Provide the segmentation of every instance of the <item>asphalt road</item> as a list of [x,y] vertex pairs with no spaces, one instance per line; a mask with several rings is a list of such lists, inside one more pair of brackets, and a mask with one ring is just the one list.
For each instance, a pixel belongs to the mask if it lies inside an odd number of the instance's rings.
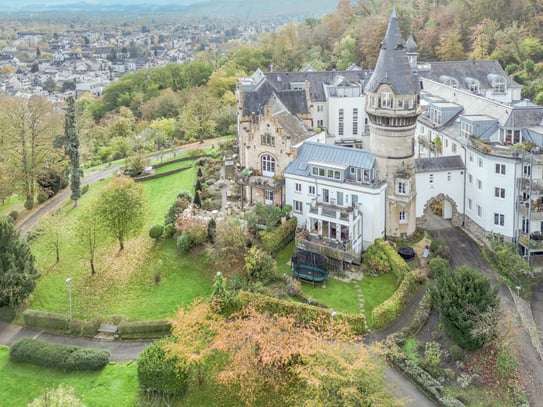
[[[70,188],[68,187],[58,193],[53,197],[37,207],[26,215],[18,220],[16,224],[16,228],[19,232],[21,236],[26,236],[37,224],[42,217],[59,209],[69,198],[71,194]],[[199,148],[207,148],[218,142],[225,141],[221,138],[207,139],[202,143],[194,143],[185,145],[174,152],[163,153],[154,155],[149,159],[154,160],[165,159],[187,151]],[[104,170],[92,171],[86,174],[81,184],[84,185],[91,184],[116,173],[121,169],[122,165],[115,165]]]

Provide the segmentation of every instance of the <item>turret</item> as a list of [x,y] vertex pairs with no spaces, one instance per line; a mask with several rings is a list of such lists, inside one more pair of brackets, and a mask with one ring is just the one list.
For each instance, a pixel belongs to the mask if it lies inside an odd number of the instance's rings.
[[409,61],[405,43],[401,35],[395,11],[393,10],[385,36],[381,44],[378,60],[373,74],[366,87],[366,112],[369,118],[370,136],[370,148],[376,157],[377,178],[387,181],[386,217],[386,234],[397,237],[413,235],[416,227],[415,199],[416,195],[414,156],[414,136],[419,107],[419,80],[413,73]]

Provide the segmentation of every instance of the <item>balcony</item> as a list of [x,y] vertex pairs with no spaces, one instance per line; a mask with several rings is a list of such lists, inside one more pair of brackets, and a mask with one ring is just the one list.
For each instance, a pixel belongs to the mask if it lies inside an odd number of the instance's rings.
[[310,233],[303,229],[296,234],[295,244],[296,248],[324,255],[330,258],[343,261],[350,263],[360,264],[361,256],[352,252],[351,247],[351,240],[341,241],[324,238],[322,238],[317,235]]
[[346,221],[350,221],[354,213],[354,208],[351,206],[340,206],[328,203],[316,202],[310,206],[309,213],[315,215],[322,217],[339,220]]
[[543,251],[543,234],[540,232],[535,232],[529,235],[523,232],[519,237],[519,243],[523,246],[530,249],[532,251]]

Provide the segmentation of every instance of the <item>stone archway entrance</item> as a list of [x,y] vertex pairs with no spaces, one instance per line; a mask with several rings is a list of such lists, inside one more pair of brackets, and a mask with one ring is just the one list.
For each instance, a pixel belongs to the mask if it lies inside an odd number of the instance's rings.
[[418,226],[425,229],[427,225],[427,218],[430,216],[437,216],[444,220],[449,220],[454,227],[462,226],[462,217],[458,210],[456,202],[451,197],[446,194],[440,193],[427,201],[424,207],[422,218],[418,219]]

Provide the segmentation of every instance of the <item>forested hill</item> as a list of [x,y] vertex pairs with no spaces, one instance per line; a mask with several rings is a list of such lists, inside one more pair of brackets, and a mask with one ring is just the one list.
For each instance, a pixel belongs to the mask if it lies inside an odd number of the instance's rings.
[[[543,1],[536,0],[396,0],[396,11],[405,38],[412,32],[418,45],[419,61],[438,61],[476,59],[498,59],[513,79],[525,86],[525,96],[543,105]],[[303,24],[287,26],[280,32],[263,39],[262,47],[273,62],[274,70],[297,70],[310,63],[316,69],[344,69],[354,62],[364,68],[373,68],[378,54],[378,47],[384,35],[392,7],[392,0],[339,0],[336,12],[321,19],[307,19]]]

